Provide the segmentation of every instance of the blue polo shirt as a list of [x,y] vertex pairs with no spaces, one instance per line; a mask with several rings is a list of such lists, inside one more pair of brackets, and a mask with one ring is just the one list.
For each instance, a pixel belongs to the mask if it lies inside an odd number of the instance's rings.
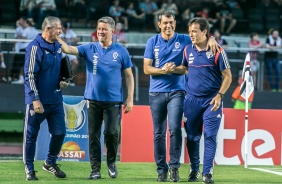
[[218,92],[222,84],[222,80],[223,80],[221,71],[222,71],[230,67],[227,56],[225,52],[222,48],[216,55],[212,55],[211,50],[205,51],[198,51],[194,45],[191,44],[186,47],[184,51],[182,65],[188,67],[188,74],[189,78],[186,82],[185,89],[188,95],[200,97],[211,97],[215,96]]
[[93,100],[109,102],[122,102],[122,80],[123,70],[124,70],[133,66],[128,52],[126,48],[118,44],[113,43],[106,49],[101,46],[99,42],[95,42],[87,44],[81,45],[77,47],[80,56],[86,60],[86,84],[84,96],[86,99]]
[[[157,68],[161,68],[168,62],[174,62],[176,66],[181,65],[183,55],[183,51],[186,45],[191,44],[190,36],[174,33],[174,35],[171,39],[167,40],[162,38],[161,34],[157,34],[157,35],[150,38],[147,42],[145,50],[144,57],[145,58],[153,60],[152,66]],[[174,74],[167,74],[165,75],[160,75],[150,76],[150,83],[149,92],[168,92],[180,90],[185,90],[184,83],[184,75]]]

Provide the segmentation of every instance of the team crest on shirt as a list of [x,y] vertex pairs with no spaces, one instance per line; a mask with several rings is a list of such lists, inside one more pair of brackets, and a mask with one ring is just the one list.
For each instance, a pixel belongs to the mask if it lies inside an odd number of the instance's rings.
[[180,45],[180,43],[179,42],[175,42],[175,49],[174,47],[173,51],[179,51]]
[[61,48],[59,48],[57,52],[60,53],[61,53]]
[[180,45],[180,43],[178,42],[175,43],[175,48],[178,49],[179,49]]
[[34,110],[30,110],[30,114],[32,117],[35,113]]
[[209,51],[207,51],[206,54],[207,58],[209,59],[214,55]]
[[113,53],[113,58],[114,60],[112,61],[116,61],[117,57],[118,57],[118,53],[116,52]]

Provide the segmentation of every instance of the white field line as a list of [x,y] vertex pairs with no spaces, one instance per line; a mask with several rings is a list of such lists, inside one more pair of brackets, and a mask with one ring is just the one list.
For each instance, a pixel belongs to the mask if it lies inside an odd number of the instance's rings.
[[0,156],[0,163],[3,162],[7,162],[5,163],[12,162],[23,162],[21,157],[18,157],[16,160],[15,157],[11,158],[7,157],[6,159],[2,157],[2,159]]
[[[260,171],[274,174],[282,176],[282,172],[279,172],[266,169],[258,168],[249,168],[251,169]],[[274,169],[273,168],[273,170],[274,170]]]

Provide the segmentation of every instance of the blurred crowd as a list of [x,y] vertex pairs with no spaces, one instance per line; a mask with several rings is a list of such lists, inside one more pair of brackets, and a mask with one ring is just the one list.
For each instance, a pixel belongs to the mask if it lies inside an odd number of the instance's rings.
[[72,23],[82,19],[85,27],[95,27],[95,21],[101,16],[111,16],[117,22],[122,23],[125,31],[136,30],[143,30],[148,28],[153,31],[159,31],[157,24],[157,16],[161,11],[166,10],[173,12],[176,16],[177,23],[181,25],[182,28],[186,28],[188,20],[196,16],[204,17],[208,19],[212,27],[220,30],[222,34],[229,35],[232,31],[241,32],[246,32],[249,24],[251,24],[251,28],[262,32],[267,30],[271,27],[275,26],[275,28],[280,29],[282,18],[282,0],[196,0],[123,0],[105,0],[101,1],[81,0],[20,0],[19,15],[34,19],[36,28],[40,28],[42,22],[45,16],[50,15],[56,16],[63,18]]
[[[187,24],[190,19],[197,16],[206,18],[210,24],[211,30],[210,34],[214,36],[219,44],[225,47],[229,47],[228,42],[221,37],[225,35],[242,32],[250,34],[249,48],[265,48],[274,49],[273,51],[265,52],[264,58],[265,62],[267,77],[270,87],[272,91],[281,91],[279,86],[281,75],[278,53],[275,49],[282,47],[281,39],[279,35],[282,19],[282,0],[201,0],[197,1],[187,0],[186,1],[180,0],[120,0],[104,1],[100,2],[104,7],[105,11],[101,15],[101,7],[99,8],[96,1],[86,0],[21,0],[19,9],[20,11],[20,16],[16,23],[15,39],[34,39],[37,33],[36,27],[39,30],[45,16],[51,15],[60,17],[63,21],[63,32],[61,36],[69,45],[76,45],[80,39],[71,26],[81,19],[85,22],[85,26],[94,19],[95,16],[111,16],[116,22],[116,29],[112,40],[121,44],[127,44],[127,38],[126,32],[136,29],[141,32],[147,30],[155,32],[160,32],[159,28],[157,24],[159,13],[165,10],[173,12],[176,16],[178,30],[181,27],[186,33],[187,29]],[[9,73],[9,77],[3,77],[2,80],[14,84],[23,84],[22,67],[22,63],[24,55],[16,54],[14,58],[13,65]],[[258,52],[255,51],[251,53],[253,75],[255,86],[257,82],[257,72],[259,71],[260,63],[257,58]],[[76,56],[66,55],[71,62],[73,72],[76,73],[79,62],[79,60]],[[19,53],[24,52],[27,42],[17,42],[14,46],[14,51]],[[92,26],[93,32],[89,41],[93,42],[98,40],[95,26]],[[7,68],[0,47],[0,68]],[[259,42],[259,34],[267,35],[264,43]],[[64,11],[70,12],[66,17],[62,17]],[[241,28],[238,32],[238,27]]]

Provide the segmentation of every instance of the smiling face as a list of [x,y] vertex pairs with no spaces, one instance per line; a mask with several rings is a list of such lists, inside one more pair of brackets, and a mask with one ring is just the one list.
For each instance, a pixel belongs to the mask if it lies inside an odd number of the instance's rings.
[[97,30],[97,34],[99,42],[103,43],[101,44],[105,44],[107,45],[111,42],[113,33],[114,33],[114,31],[110,26],[108,23],[99,22],[98,25]]
[[43,39],[44,39],[48,42],[52,43],[58,40],[59,36],[62,32],[62,28],[60,19],[56,17],[51,16],[47,16],[44,20],[41,27],[42,31],[42,35]]
[[173,16],[168,17],[164,15],[161,15],[161,17],[158,23],[158,25],[161,30],[162,35],[165,36],[169,37],[173,36],[175,30],[176,24],[176,22]]

